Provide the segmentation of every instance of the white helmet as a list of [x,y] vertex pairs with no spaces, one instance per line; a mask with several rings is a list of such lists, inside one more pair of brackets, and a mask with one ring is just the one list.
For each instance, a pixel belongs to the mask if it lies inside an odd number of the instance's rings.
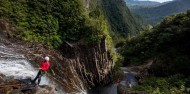
[[49,61],[49,57],[47,55],[44,59],[47,61]]

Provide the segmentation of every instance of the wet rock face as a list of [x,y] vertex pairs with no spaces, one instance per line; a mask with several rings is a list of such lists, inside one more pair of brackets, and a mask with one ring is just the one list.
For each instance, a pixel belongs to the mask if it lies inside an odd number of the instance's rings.
[[11,37],[15,37],[19,38],[21,35],[21,30],[20,30],[16,28],[12,25],[10,24],[6,21],[2,19],[0,19],[0,32],[1,36],[2,34],[10,38]]
[[54,86],[44,86],[42,87],[38,87],[34,88],[31,92],[31,94],[57,94],[57,93]]
[[0,75],[0,94],[58,94],[56,90],[54,85],[49,85],[37,86],[35,87],[31,90],[22,91],[21,88],[22,87],[21,83],[16,80],[15,80],[13,76],[7,77],[3,75]]

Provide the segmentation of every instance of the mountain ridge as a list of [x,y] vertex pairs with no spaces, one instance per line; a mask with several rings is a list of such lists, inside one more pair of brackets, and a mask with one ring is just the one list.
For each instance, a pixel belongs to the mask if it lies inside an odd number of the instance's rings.
[[176,1],[172,1],[162,5],[155,7],[142,7],[130,8],[131,11],[139,15],[148,23],[152,25],[154,25],[162,20],[165,16],[174,14],[187,11],[190,7],[190,1],[188,0],[174,0]]
[[130,6],[139,5],[149,6],[153,6],[161,4],[161,3],[153,1],[145,1],[131,0],[125,0],[126,4]]

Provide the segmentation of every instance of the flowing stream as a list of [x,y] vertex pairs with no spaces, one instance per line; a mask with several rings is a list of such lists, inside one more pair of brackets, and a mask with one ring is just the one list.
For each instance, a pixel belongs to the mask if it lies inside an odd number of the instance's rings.
[[[89,90],[88,89],[88,94],[118,94],[117,91],[117,84],[108,84],[110,85],[100,87],[96,87]],[[121,69],[123,70],[124,74],[124,78],[125,79],[121,80],[119,84],[120,84],[126,87],[131,87],[137,85],[137,82],[134,76],[127,68],[123,67]]]
[[130,87],[134,86],[138,84],[137,81],[134,76],[127,68],[123,67],[121,69],[123,70],[124,74],[124,80],[123,80],[119,83],[123,85],[123,86]]
[[117,84],[109,84],[109,85],[98,87],[93,88],[89,90],[88,89],[88,94],[117,94]]
[[[20,79],[29,78],[34,79],[34,78],[37,74],[38,70],[35,70],[33,66],[32,66],[28,60],[23,54],[18,54],[20,53],[15,52],[13,48],[7,48],[5,45],[1,44],[0,44],[0,74],[3,74],[7,77],[13,77],[15,79]],[[42,78],[40,84],[40,85],[55,85],[56,87],[58,91],[57,90],[58,94],[66,94],[56,83],[56,86],[55,83],[55,82],[51,80],[47,77],[46,76],[42,76]]]

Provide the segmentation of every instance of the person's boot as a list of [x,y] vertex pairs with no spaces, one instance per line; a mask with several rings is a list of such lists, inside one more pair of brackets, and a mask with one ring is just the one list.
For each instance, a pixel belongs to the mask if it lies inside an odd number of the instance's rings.
[[31,81],[31,86],[34,86],[35,88],[36,84],[35,81]]

